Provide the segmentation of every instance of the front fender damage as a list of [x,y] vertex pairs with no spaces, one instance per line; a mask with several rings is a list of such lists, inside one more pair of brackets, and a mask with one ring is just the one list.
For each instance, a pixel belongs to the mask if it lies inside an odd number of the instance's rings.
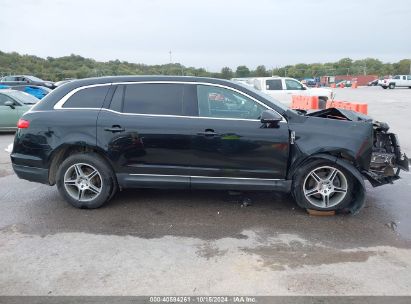
[[352,213],[356,213],[363,207],[365,199],[365,192],[364,177],[375,187],[390,183],[400,178],[399,174],[401,170],[409,171],[409,161],[406,155],[401,152],[400,146],[396,135],[388,132],[389,126],[385,123],[376,121],[366,115],[344,110],[331,108],[306,114],[306,120],[299,124],[290,124],[290,129],[296,133],[294,146],[291,154],[293,158],[288,175],[292,176],[298,166],[307,159],[319,157],[333,161],[348,170],[356,180],[354,192],[355,197],[347,209]]

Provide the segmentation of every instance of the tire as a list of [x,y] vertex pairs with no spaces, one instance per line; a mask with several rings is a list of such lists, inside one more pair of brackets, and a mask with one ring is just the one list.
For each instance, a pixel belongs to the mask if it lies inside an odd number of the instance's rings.
[[381,86],[383,89],[387,89],[387,86]]
[[395,88],[395,84],[394,83],[390,83],[392,84],[389,84],[389,89],[394,89]]
[[57,172],[57,177],[56,181],[57,187],[62,197],[69,203],[76,208],[93,209],[101,207],[105,203],[113,196],[117,188],[116,183],[115,176],[112,170],[105,160],[96,153],[80,153],[72,155],[62,162]]
[[[333,162],[327,160],[317,159],[309,162],[304,165],[294,174],[292,186],[292,194],[298,205],[303,208],[322,211],[339,210],[343,209],[352,201],[354,185],[354,178],[347,170]],[[336,175],[331,175],[333,171]],[[327,180],[328,176],[331,179]]]

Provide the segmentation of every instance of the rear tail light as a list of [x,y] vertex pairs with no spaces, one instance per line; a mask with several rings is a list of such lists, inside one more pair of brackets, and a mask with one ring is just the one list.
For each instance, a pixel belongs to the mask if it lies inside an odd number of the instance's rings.
[[20,129],[24,129],[29,128],[30,124],[31,123],[27,120],[21,119],[20,118],[17,124],[17,128]]

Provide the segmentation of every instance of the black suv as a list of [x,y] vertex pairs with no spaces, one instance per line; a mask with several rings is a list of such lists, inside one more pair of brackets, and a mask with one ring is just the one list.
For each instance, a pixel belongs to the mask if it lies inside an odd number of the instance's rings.
[[349,111],[329,109],[309,113],[293,111],[260,92],[233,82],[209,78],[150,76],[123,76],[86,79],[73,81],[53,91],[19,120],[11,157],[14,170],[20,178],[51,185],[56,184],[62,196],[77,208],[97,208],[109,200],[120,188],[135,188],[223,189],[248,191],[265,190],[291,192],[300,207],[319,210],[341,210],[355,212],[363,205],[365,194],[364,177],[375,187],[399,179],[399,169],[408,170],[408,159],[400,151],[396,136],[389,132],[386,124],[373,121],[367,116]]

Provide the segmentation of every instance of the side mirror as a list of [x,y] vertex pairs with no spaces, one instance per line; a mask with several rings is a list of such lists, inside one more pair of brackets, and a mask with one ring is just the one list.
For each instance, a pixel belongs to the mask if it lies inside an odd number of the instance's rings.
[[262,111],[261,117],[260,119],[261,123],[270,124],[275,124],[279,123],[282,119],[282,115],[281,117],[277,112],[271,110],[267,110],[263,112]]
[[15,107],[15,105],[13,101],[8,100],[8,101],[5,102],[4,105],[7,106],[11,107],[13,110]]

